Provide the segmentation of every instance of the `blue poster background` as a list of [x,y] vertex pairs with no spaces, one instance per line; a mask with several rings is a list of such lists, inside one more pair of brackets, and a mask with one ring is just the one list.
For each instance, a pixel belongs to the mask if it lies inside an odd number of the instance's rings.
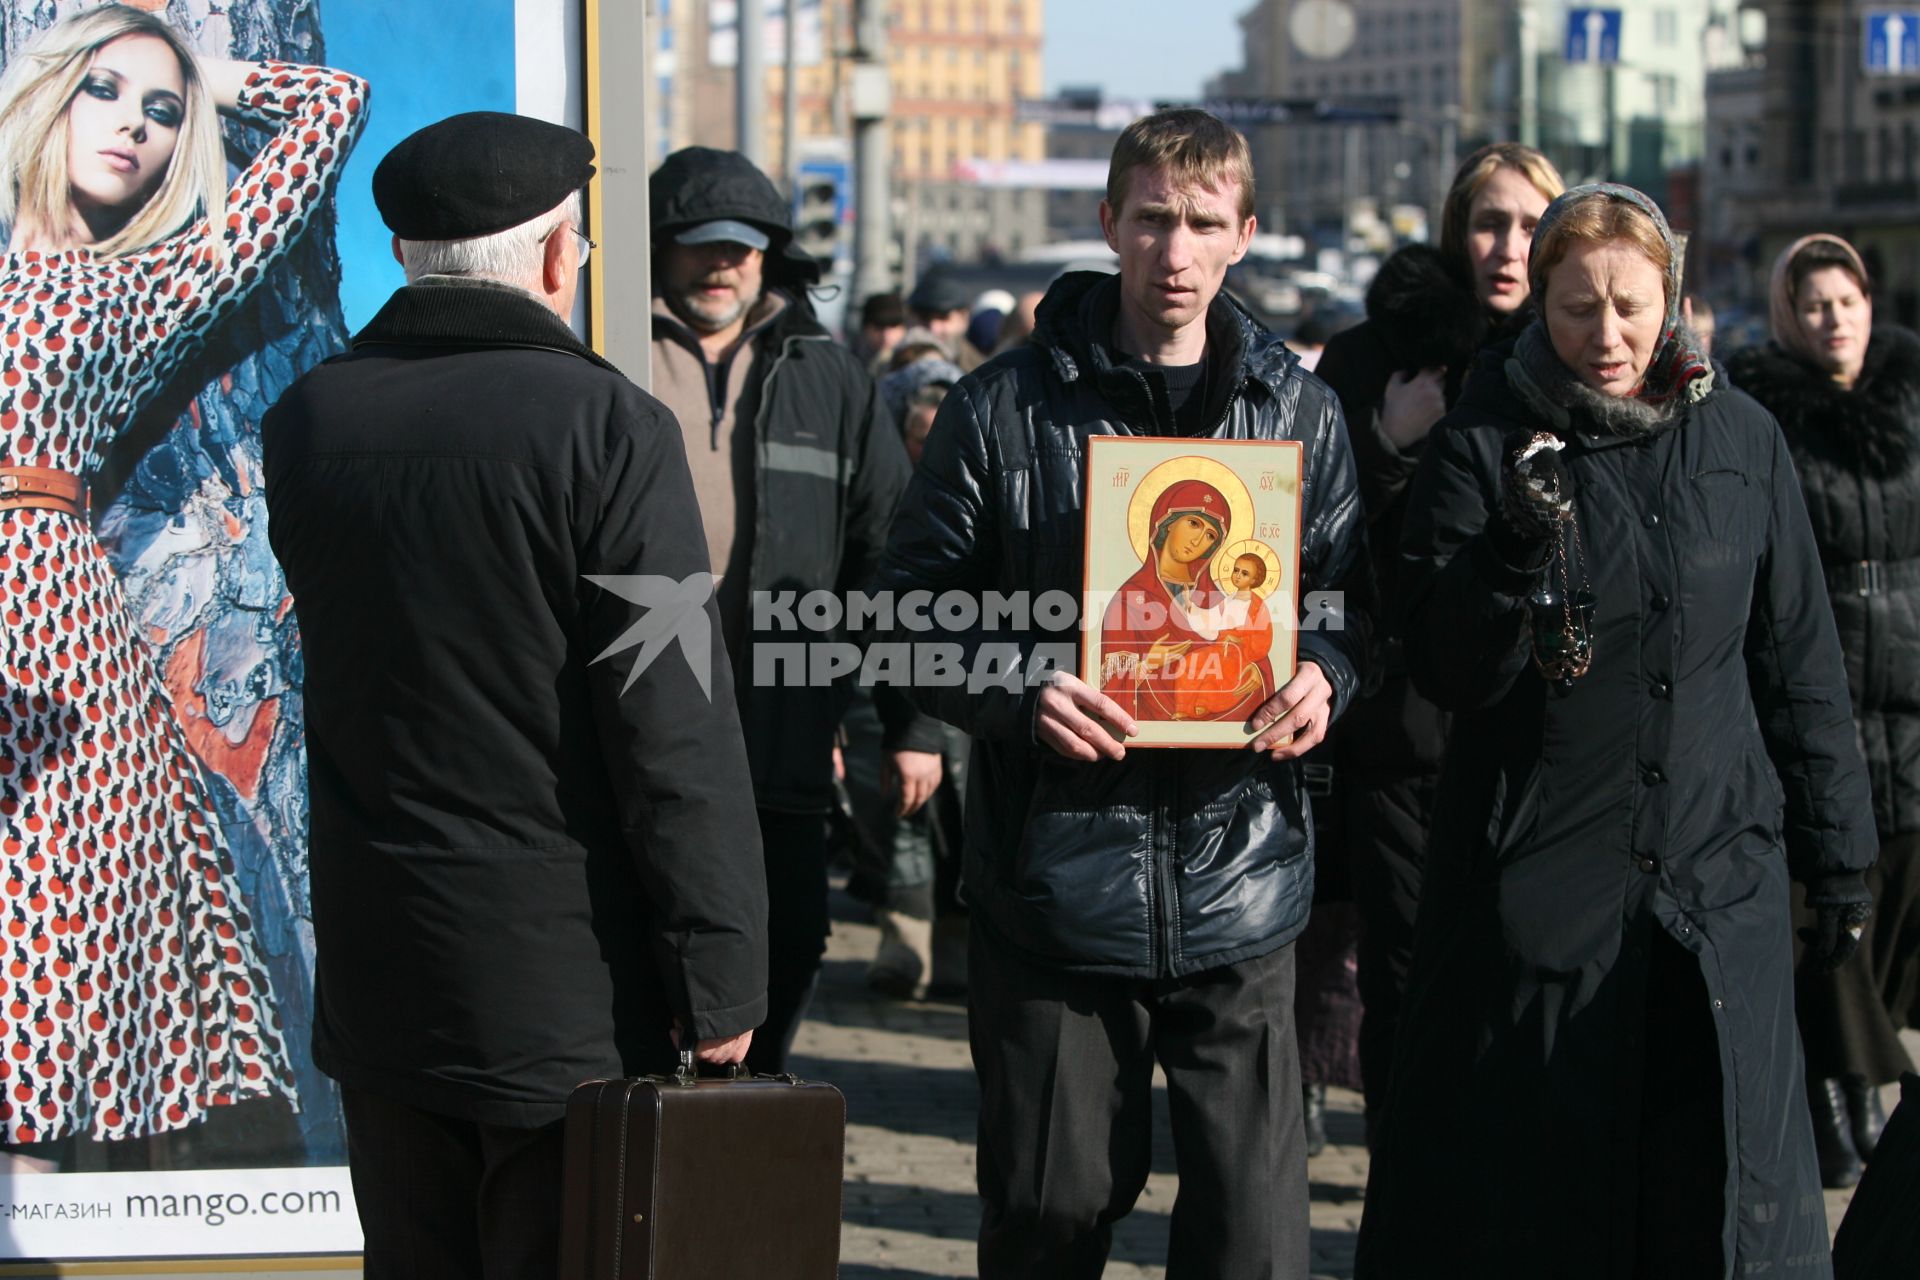
[[323,15],[328,57],[372,81],[374,108],[365,133],[343,176],[338,196],[342,307],[349,332],[361,329],[404,278],[390,254],[390,234],[380,220],[371,192],[372,171],[392,146],[419,127],[455,113],[479,110],[513,112],[516,108],[514,0],[466,0],[458,4],[392,3],[379,0],[324,0]]

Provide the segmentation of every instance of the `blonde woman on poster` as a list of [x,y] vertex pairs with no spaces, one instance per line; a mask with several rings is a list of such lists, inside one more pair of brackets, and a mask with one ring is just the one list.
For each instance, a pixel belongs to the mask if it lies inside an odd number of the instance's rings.
[[[116,436],[299,236],[332,187],[360,125],[368,86],[353,76],[323,68],[200,60],[177,31],[139,7],[109,4],[68,15],[10,61],[0,82],[0,221],[8,237],[0,281],[0,837],[0,927],[8,935],[0,981],[0,1128],[19,1168],[35,1168],[36,1145],[72,1135],[107,1141],[146,1137],[194,1124],[219,1105],[276,1094],[294,1102],[288,1054],[218,815],[145,640],[90,524],[86,487]],[[216,110],[278,129],[228,191]]]

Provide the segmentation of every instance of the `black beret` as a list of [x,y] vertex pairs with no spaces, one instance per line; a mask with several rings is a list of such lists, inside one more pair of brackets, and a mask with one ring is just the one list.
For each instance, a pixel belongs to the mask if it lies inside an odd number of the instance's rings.
[[484,111],[459,114],[424,127],[401,141],[381,160],[372,177],[373,198],[387,227],[402,239],[418,241],[456,240],[491,234],[526,222],[558,206],[568,195],[584,186],[595,174],[593,143],[578,131],[531,117]]
[[943,272],[935,271],[922,276],[908,298],[908,306],[917,311],[933,314],[942,314],[969,308],[972,300],[970,293],[962,283]]

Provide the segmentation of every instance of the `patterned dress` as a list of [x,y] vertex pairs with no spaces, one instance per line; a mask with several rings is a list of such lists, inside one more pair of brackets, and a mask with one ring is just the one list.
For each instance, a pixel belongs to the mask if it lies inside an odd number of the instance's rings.
[[[27,1143],[81,1132],[99,1140],[138,1137],[191,1125],[210,1107],[275,1092],[294,1098],[287,1053],[212,799],[116,579],[88,523],[58,511],[0,511],[0,957],[0,1136]],[[89,250],[9,253],[0,269],[0,463],[93,473],[116,435],[305,228],[344,165],[368,100],[365,82],[337,71],[267,62],[254,67],[242,96],[241,113],[279,131],[232,188],[221,214],[134,255],[98,261]]]

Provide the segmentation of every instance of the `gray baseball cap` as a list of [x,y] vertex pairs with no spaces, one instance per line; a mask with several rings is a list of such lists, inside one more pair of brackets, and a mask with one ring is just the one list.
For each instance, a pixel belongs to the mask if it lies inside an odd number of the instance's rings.
[[698,224],[674,235],[675,243],[691,246],[724,242],[738,243],[752,249],[765,251],[770,243],[770,237],[764,232],[745,222],[732,219],[717,219]]

